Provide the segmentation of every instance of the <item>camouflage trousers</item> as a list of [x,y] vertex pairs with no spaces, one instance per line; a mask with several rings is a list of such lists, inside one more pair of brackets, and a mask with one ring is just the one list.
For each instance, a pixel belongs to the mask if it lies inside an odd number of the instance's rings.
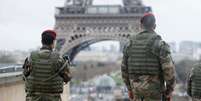
[[[143,82],[136,82],[132,80],[130,80],[130,82],[132,89],[134,99],[130,101],[161,101],[161,95],[160,91],[153,89],[155,90],[151,90],[147,88],[149,85],[148,80],[146,80],[142,83]],[[147,78],[146,76],[145,78]]]
[[201,101],[201,99],[193,98],[192,97],[192,101]]
[[161,101],[161,99],[155,99],[145,98],[141,98],[134,95],[134,99],[130,100],[133,101]]
[[40,94],[35,95],[31,95],[27,94],[26,99],[26,101],[62,101],[61,98],[61,96],[59,95],[53,95],[55,96],[51,95],[42,94],[38,95]]
[[160,100],[148,99],[149,100],[143,99],[134,99],[130,101],[162,101]]

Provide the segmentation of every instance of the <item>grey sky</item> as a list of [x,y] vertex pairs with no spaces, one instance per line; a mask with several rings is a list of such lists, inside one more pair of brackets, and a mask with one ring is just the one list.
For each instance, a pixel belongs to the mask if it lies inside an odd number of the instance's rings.
[[[43,30],[49,28],[53,28],[54,24],[54,6],[63,6],[64,0],[0,0],[0,33],[1,37],[0,44],[0,50],[11,50],[16,49],[23,50],[27,50],[31,48],[35,48],[40,45],[40,35]],[[144,4],[152,6],[154,13],[157,18],[157,32],[162,35],[163,38],[168,41],[175,41],[179,42],[182,40],[187,40],[200,41],[201,33],[201,8],[200,3],[201,5],[201,0],[144,0]],[[99,4],[103,4],[107,3],[111,4],[113,3],[117,4],[121,4],[121,0],[95,0],[94,3]]]

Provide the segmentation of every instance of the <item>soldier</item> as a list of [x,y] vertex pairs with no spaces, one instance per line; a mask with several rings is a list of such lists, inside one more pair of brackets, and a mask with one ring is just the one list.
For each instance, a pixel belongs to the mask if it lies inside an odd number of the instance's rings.
[[200,83],[201,79],[201,63],[197,63],[199,64],[194,65],[190,73],[187,84],[187,92],[190,97],[192,97],[192,101],[201,101],[201,81]]
[[23,66],[24,71],[23,71],[25,82],[25,90],[27,94],[26,97],[26,101],[61,101],[61,99],[60,95],[63,91],[63,82],[67,83],[71,80],[71,75],[69,69],[69,64],[68,60],[61,57],[59,53],[53,51],[56,37],[56,33],[52,30],[47,30],[42,33],[42,47],[40,50],[31,52],[31,54],[28,58],[27,57]]
[[149,13],[144,15],[141,19],[141,26],[144,31],[136,35],[131,37],[129,44],[125,48],[123,54],[124,54],[121,68],[122,72],[122,77],[127,87],[129,97],[134,101],[162,101],[167,101],[171,96],[174,89],[175,83],[175,69],[171,56],[170,50],[168,44],[167,45],[155,31],[154,31],[156,26],[155,22],[155,18],[153,14]]

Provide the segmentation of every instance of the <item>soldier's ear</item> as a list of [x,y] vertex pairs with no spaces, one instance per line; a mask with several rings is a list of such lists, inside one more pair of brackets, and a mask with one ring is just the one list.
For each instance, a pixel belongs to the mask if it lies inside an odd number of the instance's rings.
[[55,40],[54,39],[52,44],[51,45],[52,50],[54,48],[56,43],[55,44]]
[[153,29],[156,29],[156,25],[155,23]]

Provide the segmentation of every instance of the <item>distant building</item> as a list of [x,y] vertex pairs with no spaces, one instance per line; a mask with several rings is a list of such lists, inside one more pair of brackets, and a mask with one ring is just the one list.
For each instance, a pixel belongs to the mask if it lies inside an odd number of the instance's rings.
[[201,54],[201,43],[200,42],[186,41],[182,41],[179,46],[179,54],[183,54],[187,56],[191,57],[195,59],[199,59]]
[[198,47],[199,48],[197,43],[192,41],[182,41],[179,46],[179,52],[185,54],[193,56],[194,52],[197,51]]
[[113,78],[107,75],[103,75],[103,76],[98,77],[95,82],[97,91],[100,92],[104,93],[109,92],[116,86],[116,83]]

